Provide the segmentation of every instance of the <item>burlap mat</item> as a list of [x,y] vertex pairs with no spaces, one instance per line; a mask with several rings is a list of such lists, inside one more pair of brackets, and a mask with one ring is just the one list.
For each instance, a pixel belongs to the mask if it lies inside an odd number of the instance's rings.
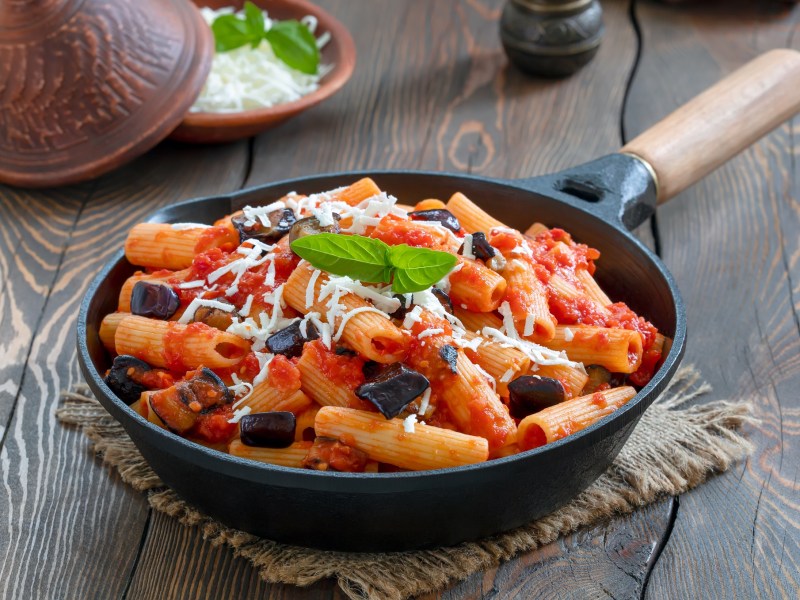
[[647,410],[614,463],[595,483],[566,506],[548,516],[513,531],[476,542],[432,550],[386,554],[340,553],[290,546],[263,539],[226,527],[200,513],[168,489],[148,466],[122,428],[84,388],[63,394],[63,403],[56,413],[60,421],[82,427],[104,462],[118,470],[124,482],[146,493],[151,506],[189,526],[201,527],[204,537],[214,544],[227,544],[257,568],[265,581],[306,586],[325,578],[336,578],[343,591],[354,600],[369,598],[398,600],[439,589],[514,556],[539,547],[579,528],[591,526],[616,514],[629,513],[661,496],[680,494],[700,484],[712,474],[727,470],[733,462],[751,453],[752,445],[737,431],[743,423],[752,422],[750,403],[719,400],[692,406],[686,403],[711,389],[700,382],[695,369],[686,366],[678,372],[669,389]]

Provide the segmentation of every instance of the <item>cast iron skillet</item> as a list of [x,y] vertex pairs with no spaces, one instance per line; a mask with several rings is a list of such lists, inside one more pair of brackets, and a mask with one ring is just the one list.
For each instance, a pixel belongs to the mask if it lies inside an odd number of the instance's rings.
[[665,200],[701,177],[800,109],[800,53],[776,50],[755,60],[639,137],[620,152],[554,175],[511,181],[461,175],[403,171],[377,171],[328,174],[275,183],[223,196],[194,200],[162,209],[150,218],[157,222],[211,222],[248,204],[266,203],[291,191],[309,193],[339,187],[367,175],[407,205],[429,196],[444,198],[459,190],[509,225],[523,229],[536,220],[567,229],[576,239],[602,251],[596,278],[613,299],[623,300],[674,340],[656,376],[628,404],[590,428],[542,448],[478,465],[433,471],[390,474],[355,474],[298,470],[251,462],[202,447],[156,427],[127,407],[101,380],[110,360],[97,335],[102,316],[116,309],[119,289],[134,269],[120,252],[93,281],[81,307],[78,324],[79,360],[86,379],[101,403],[122,424],[150,465],[169,486],[198,509],[230,526],[281,542],[351,551],[400,550],[452,544],[508,530],[555,510],[593,482],[612,462],[641,415],[672,377],[684,352],[686,322],[683,304],[673,279],[658,258],[628,232],[652,214],[657,201]]

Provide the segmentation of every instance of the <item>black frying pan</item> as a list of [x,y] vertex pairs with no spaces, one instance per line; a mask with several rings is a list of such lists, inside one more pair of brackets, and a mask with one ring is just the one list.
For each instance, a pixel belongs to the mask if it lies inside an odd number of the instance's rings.
[[612,462],[641,415],[672,377],[684,352],[686,320],[683,305],[673,279],[658,258],[628,232],[651,215],[656,205],[683,189],[800,110],[800,52],[775,51],[758,58],[633,141],[620,152],[556,174],[522,180],[506,181],[462,175],[403,171],[372,171],[319,175],[271,184],[223,196],[189,201],[163,209],[150,219],[157,222],[211,222],[248,204],[266,203],[291,191],[309,193],[340,187],[368,174],[382,188],[409,205],[426,197],[446,198],[460,190],[505,223],[524,230],[534,220],[565,228],[578,240],[601,250],[596,278],[613,299],[623,300],[674,340],[656,376],[629,403],[595,425],[555,443],[528,452],[482,464],[434,471],[387,474],[357,474],[298,470],[255,463],[201,447],[150,424],[119,400],[101,379],[110,361],[97,335],[102,316],[116,309],[120,287],[134,269],[120,252],[93,281],[81,307],[78,324],[79,359],[86,380],[103,405],[122,424],[143,455],[163,481],[200,510],[230,526],[282,542],[354,551],[397,550],[452,544],[508,530],[555,510],[593,482]]

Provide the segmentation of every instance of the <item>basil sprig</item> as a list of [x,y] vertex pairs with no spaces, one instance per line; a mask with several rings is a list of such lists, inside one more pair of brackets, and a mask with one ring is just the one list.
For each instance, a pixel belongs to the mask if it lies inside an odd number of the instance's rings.
[[361,236],[321,233],[299,238],[292,242],[291,248],[297,255],[306,260],[314,267],[336,275],[347,276],[364,282],[391,283],[395,293],[409,293],[422,291],[432,286],[448,274],[457,263],[457,257],[449,253],[405,245],[389,246],[380,240]]
[[216,18],[211,26],[215,39],[215,44],[217,52],[226,52],[248,44],[255,48],[265,39],[269,42],[277,58],[290,67],[306,74],[317,74],[320,56],[315,37],[306,25],[296,20],[274,21],[267,31],[263,13],[256,5],[249,1],[244,4],[244,19],[234,14],[223,15]]

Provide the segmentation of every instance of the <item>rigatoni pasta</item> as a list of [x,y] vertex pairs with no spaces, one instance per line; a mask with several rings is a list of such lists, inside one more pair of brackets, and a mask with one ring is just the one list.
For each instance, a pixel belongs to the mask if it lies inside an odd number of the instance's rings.
[[121,286],[117,311],[105,316],[97,333],[114,360],[106,383],[143,418],[178,435],[244,459],[295,468],[367,472],[436,469],[473,464],[530,450],[590,426],[629,401],[654,373],[670,341],[644,319],[608,297],[593,277],[598,252],[574,241],[565,231],[536,222],[523,233],[507,227],[457,190],[446,202],[432,198],[400,204],[368,177],[341,188],[309,195],[291,194],[240,210],[210,226],[199,224],[139,224],[132,229],[124,246],[129,262],[141,268]]

